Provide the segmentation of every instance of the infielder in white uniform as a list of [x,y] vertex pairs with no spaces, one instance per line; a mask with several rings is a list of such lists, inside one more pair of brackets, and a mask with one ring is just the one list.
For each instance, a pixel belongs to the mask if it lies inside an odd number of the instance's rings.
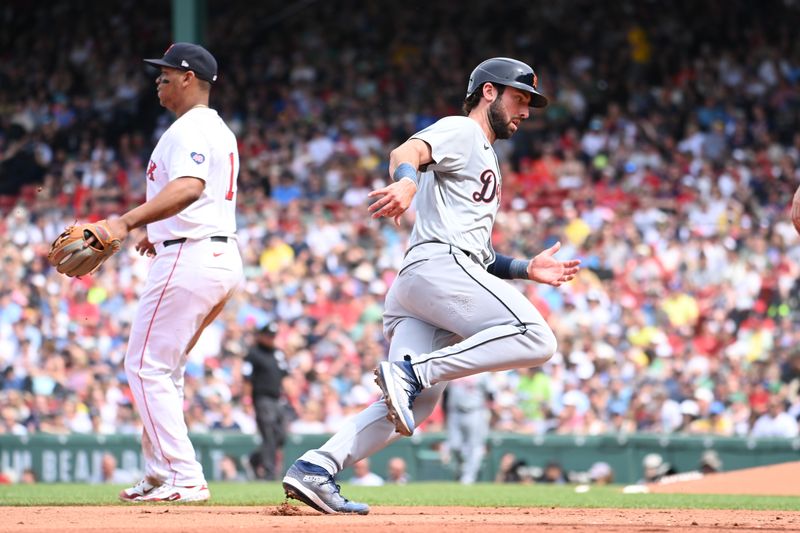
[[396,222],[416,195],[417,216],[403,265],[385,300],[384,331],[390,342],[389,361],[379,364],[375,377],[385,396],[351,419],[321,448],[307,452],[290,467],[282,483],[287,494],[325,513],[348,512],[366,514],[369,506],[343,499],[333,477],[342,470],[386,446],[401,435],[411,435],[418,423],[430,415],[449,380],[484,372],[542,365],[556,350],[556,338],[535,307],[505,279],[526,279],[557,286],[572,279],[579,270],[579,260],[559,261],[553,257],[561,245],[557,244],[528,261],[495,254],[490,239],[500,200],[502,178],[492,142],[510,137],[530,114],[529,107],[544,107],[548,100],[537,90],[537,77],[527,64],[509,58],[495,58],[482,62],[471,74],[464,106],[465,116],[450,116],[417,133],[390,154],[390,170],[394,183],[369,195],[377,200],[369,207],[373,217],[394,217]]
[[239,168],[237,143],[234,135],[215,111],[208,107],[211,84],[217,79],[217,62],[208,51],[196,44],[176,43],[167,50],[162,59],[144,60],[162,70],[156,80],[159,103],[176,114],[177,119],[162,136],[154,149],[146,171],[147,188],[146,203],[108,222],[114,234],[124,238],[130,230],[147,225],[147,235],[135,246],[139,253],[154,257],[131,330],[125,361],[125,371],[144,427],[142,445],[145,462],[145,478],[119,494],[121,501],[206,501],[210,496],[201,466],[196,458],[184,419],[183,386],[186,357],[205,327],[213,321],[242,280],[242,263],[235,236],[236,181]]

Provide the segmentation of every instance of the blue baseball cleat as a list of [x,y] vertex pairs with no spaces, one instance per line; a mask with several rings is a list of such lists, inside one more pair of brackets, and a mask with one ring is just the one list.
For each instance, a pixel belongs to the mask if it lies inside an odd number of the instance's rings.
[[389,412],[387,418],[395,424],[396,431],[406,436],[411,436],[415,429],[415,422],[412,409],[414,400],[422,390],[421,386],[409,361],[398,361],[396,362],[381,362],[375,371],[376,383],[382,390]]
[[283,479],[283,487],[288,498],[296,499],[325,514],[332,514],[347,513],[365,515],[369,513],[369,508],[367,504],[349,501],[340,494],[340,487],[335,482],[334,477],[323,468],[307,461],[297,460],[291,466]]

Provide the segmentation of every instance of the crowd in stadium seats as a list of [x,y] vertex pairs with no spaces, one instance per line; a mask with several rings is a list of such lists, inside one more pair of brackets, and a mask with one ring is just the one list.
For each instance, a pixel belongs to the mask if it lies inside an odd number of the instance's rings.
[[[495,144],[503,169],[503,211],[495,228],[494,247],[506,255],[530,257],[560,239],[562,257],[582,258],[582,275],[562,288],[518,283],[556,331],[560,350],[545,367],[494,374],[493,430],[532,433],[681,432],[699,434],[797,437],[800,412],[800,240],[788,218],[788,206],[800,177],[800,45],[794,35],[800,12],[794,1],[752,6],[743,1],[594,3],[588,0],[551,3],[510,0],[499,6],[481,0],[468,10],[455,3],[408,9],[408,3],[305,2],[297,13],[283,4],[232,2],[210,6],[208,44],[219,60],[221,75],[210,100],[239,137],[242,164],[239,179],[239,241],[246,264],[246,285],[204,335],[186,363],[185,406],[189,431],[256,432],[242,361],[255,329],[272,320],[281,326],[277,337],[290,370],[283,387],[291,414],[290,433],[326,433],[378,396],[371,373],[387,349],[381,326],[382,301],[401,260],[414,216],[412,208],[400,226],[368,218],[366,193],[386,181],[388,149],[442,115],[458,113],[470,69],[486,57],[506,55],[532,62],[551,106],[533,116],[513,139]],[[159,57],[169,41],[169,4],[147,0],[113,5],[56,1],[53,6],[13,3],[0,11],[6,31],[0,41],[0,433],[140,433],[122,365],[131,319],[149,262],[128,245],[95,275],[73,280],[60,275],[45,261],[49,243],[74,219],[100,219],[144,198],[144,168],[155,140],[172,119],[156,102],[154,78],[140,58]],[[441,408],[420,431],[442,430]],[[90,4],[97,17],[76,16]]]

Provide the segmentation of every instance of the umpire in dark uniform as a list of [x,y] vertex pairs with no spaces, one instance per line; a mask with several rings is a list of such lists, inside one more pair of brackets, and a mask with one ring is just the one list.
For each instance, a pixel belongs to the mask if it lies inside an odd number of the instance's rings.
[[276,480],[276,454],[284,443],[286,430],[285,408],[281,399],[281,382],[286,373],[283,354],[276,349],[275,340],[278,327],[276,323],[269,323],[256,332],[255,342],[244,359],[251,364],[250,380],[257,425],[262,441],[260,448],[251,455],[250,460],[258,479]]

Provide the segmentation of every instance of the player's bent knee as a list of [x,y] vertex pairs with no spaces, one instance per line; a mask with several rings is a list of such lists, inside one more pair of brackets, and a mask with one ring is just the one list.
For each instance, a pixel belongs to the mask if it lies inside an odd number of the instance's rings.
[[552,358],[552,356],[556,353],[558,346],[556,337],[549,327],[540,327],[536,328],[528,328],[525,334],[526,339],[531,343],[531,360],[530,362],[532,366],[538,366],[542,365]]
[[558,348],[558,344],[557,339],[552,331],[553,330],[548,330],[545,342],[545,346],[544,350],[546,355],[548,361],[556,352]]

